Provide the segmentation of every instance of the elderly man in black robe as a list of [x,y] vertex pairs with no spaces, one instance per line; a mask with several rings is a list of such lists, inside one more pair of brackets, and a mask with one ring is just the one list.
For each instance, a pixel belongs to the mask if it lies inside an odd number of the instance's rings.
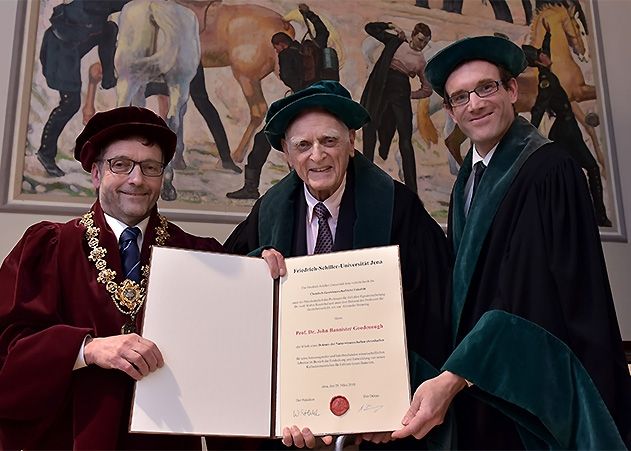
[[[413,386],[438,373],[434,370],[441,365],[447,351],[448,327],[448,310],[444,302],[446,278],[449,272],[447,243],[442,229],[427,212],[416,194],[389,176],[354,149],[355,132],[369,119],[368,112],[358,103],[352,100],[349,92],[337,81],[322,81],[273,103],[268,111],[265,132],[272,146],[285,153],[293,171],[267,191],[255,204],[251,213],[234,231],[225,243],[227,252],[242,254],[265,254],[267,248],[274,248],[286,257],[313,254],[321,251],[319,235],[326,233],[330,238],[329,247],[323,251],[337,251],[398,244],[400,252],[407,339]],[[286,429],[284,443],[312,446],[316,443],[313,436],[303,437],[301,431]]]

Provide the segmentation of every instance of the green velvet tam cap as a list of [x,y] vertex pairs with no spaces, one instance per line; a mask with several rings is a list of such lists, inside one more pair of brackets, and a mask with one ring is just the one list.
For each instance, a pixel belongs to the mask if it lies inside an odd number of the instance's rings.
[[445,94],[444,90],[447,79],[456,68],[466,62],[477,60],[483,60],[503,67],[516,77],[527,67],[525,55],[521,48],[509,40],[502,37],[490,36],[478,36],[461,39],[444,48],[429,59],[424,70],[425,77],[433,87],[434,91],[444,98]]
[[273,102],[267,112],[264,132],[272,147],[278,150],[282,150],[281,142],[288,127],[298,114],[307,109],[322,108],[338,118],[350,129],[356,130],[360,128],[370,120],[369,112],[360,104],[353,100],[348,90],[342,86],[339,82],[330,80],[323,80],[293,94]]

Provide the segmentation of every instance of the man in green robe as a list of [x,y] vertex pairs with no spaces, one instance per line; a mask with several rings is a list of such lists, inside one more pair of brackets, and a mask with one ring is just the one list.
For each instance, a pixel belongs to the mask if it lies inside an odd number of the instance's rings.
[[448,235],[455,253],[451,301],[454,350],[443,365],[441,374],[420,386],[403,421],[405,427],[391,435],[395,438],[424,436],[432,427],[441,423],[450,404],[454,404],[458,430],[458,447],[468,449],[622,449],[631,446],[631,379],[624,357],[596,221],[584,174],[563,146],[545,139],[528,121],[516,115],[513,106],[518,97],[516,77],[527,66],[522,50],[505,38],[484,36],[460,40],[436,54],[426,67],[426,77],[444,100],[445,110],[474,144],[464,161],[452,191]]
[[[447,243],[443,231],[427,212],[416,194],[394,180],[354,149],[355,132],[370,119],[367,111],[350,97],[350,93],[337,81],[321,81],[299,92],[274,102],[268,111],[265,132],[272,146],[285,153],[293,170],[257,201],[248,217],[234,231],[225,243],[226,252],[242,254],[259,254],[267,248],[274,248],[286,257],[387,245],[399,244],[407,337],[413,385],[438,373],[434,370],[443,363],[447,351],[449,313],[445,303],[445,288],[449,271]],[[304,444],[301,432],[295,429],[284,443]],[[317,216],[324,205],[327,217],[319,220]],[[315,444],[311,435],[306,441],[308,446]]]

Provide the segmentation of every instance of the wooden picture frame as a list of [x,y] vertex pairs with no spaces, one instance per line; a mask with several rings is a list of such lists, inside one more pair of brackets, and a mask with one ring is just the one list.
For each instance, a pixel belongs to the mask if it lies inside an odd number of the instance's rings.
[[[93,201],[94,195],[89,176],[72,157],[74,140],[83,127],[82,111],[77,112],[65,126],[58,140],[57,163],[66,174],[62,177],[49,177],[35,156],[42,141],[42,130],[51,112],[59,102],[59,91],[50,88],[42,72],[40,56],[43,35],[50,26],[53,9],[62,0],[25,0],[18,3],[8,106],[7,123],[1,158],[0,210],[69,214],[83,213]],[[329,30],[328,45],[336,50],[340,63],[340,80],[349,90],[355,99],[359,100],[374,63],[381,53],[382,44],[365,32],[364,27],[370,21],[393,22],[409,36],[416,22],[425,22],[432,31],[431,41],[423,51],[426,58],[456,39],[472,35],[500,33],[519,44],[528,43],[534,34],[540,4],[551,0],[506,0],[507,10],[493,9],[491,2],[465,1],[460,12],[453,12],[455,0],[372,0],[363,2],[360,9],[354,3],[314,0],[307,4],[323,21]],[[242,170],[253,145],[253,136],[243,144],[243,137],[252,119],[261,120],[266,105],[287,94],[289,88],[279,79],[277,58],[262,20],[268,14],[280,19],[299,42],[308,33],[296,0],[226,0],[208,3],[186,0],[196,8],[204,4],[206,21],[214,19],[227,10],[250,5],[248,14],[240,13],[239,19],[250,18],[245,26],[251,44],[232,51],[252,58],[263,53],[268,56],[265,76],[255,75],[246,81],[234,62],[204,61],[205,88],[226,132],[232,156],[243,150]],[[246,216],[255,200],[231,200],[225,195],[244,186],[244,175],[223,168],[217,145],[201,115],[189,100],[184,122],[184,159],[188,168],[175,170],[174,185],[178,188],[177,200],[160,201],[160,209],[174,220],[237,223]],[[605,203],[612,226],[600,228],[602,239],[624,241],[626,231],[606,84],[606,67],[601,46],[597,0],[565,0],[569,4],[579,1],[578,6],[569,17],[582,43],[583,53],[577,56],[568,45],[568,64],[576,64],[595,98],[582,99],[578,104],[596,126],[591,129],[600,149],[600,161]],[[445,113],[440,110],[441,99],[434,93],[429,99],[410,101],[414,113],[412,142],[415,151],[418,191],[427,209],[440,224],[445,224],[456,165],[445,144]],[[258,191],[262,194],[289,171],[283,153],[272,150],[263,167]],[[375,162],[394,178],[403,180],[396,133],[384,161],[376,151]],[[90,68],[100,60],[95,46],[81,60],[81,108],[85,105]],[[98,111],[116,106],[116,88],[106,89],[96,84],[95,107]],[[259,87],[266,103],[262,105],[245,98]],[[584,127],[584,139],[595,156],[599,155]],[[160,103],[149,97],[147,106],[158,111]],[[545,119],[540,128],[546,134],[552,119]],[[419,78],[411,79],[412,91],[421,87]],[[359,132],[355,148],[362,150],[362,138]],[[199,24],[199,30],[208,30],[208,23]],[[235,40],[223,35],[225,45]],[[532,16],[529,20],[526,7],[529,2]],[[469,143],[463,143],[460,150],[464,154]],[[550,27],[551,15],[542,22]],[[546,9],[568,7],[547,5]],[[432,113],[429,127],[427,111]],[[252,134],[262,127],[257,123]]]

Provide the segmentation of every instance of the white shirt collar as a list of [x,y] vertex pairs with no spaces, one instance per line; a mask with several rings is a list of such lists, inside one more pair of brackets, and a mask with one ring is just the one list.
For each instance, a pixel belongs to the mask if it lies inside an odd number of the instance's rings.
[[[346,174],[339,188],[328,198],[326,200],[322,201],[329,211],[334,222],[337,223],[341,201],[345,189],[346,179]],[[313,220],[313,208],[317,203],[321,202],[312,195],[304,183],[304,191],[307,204],[307,220],[310,224]]]
[[[121,221],[105,213],[104,212],[104,216],[107,223],[116,237],[117,241],[120,239],[120,236],[125,229],[129,226]],[[147,217],[135,226],[141,230],[141,234],[139,236],[139,248],[141,248],[141,244],[149,221],[149,217]]]
[[478,161],[483,161],[484,165],[488,167],[489,164],[493,155],[496,150],[499,143],[498,143],[488,152],[484,158],[480,156],[474,143],[473,147],[472,164],[472,169]]

